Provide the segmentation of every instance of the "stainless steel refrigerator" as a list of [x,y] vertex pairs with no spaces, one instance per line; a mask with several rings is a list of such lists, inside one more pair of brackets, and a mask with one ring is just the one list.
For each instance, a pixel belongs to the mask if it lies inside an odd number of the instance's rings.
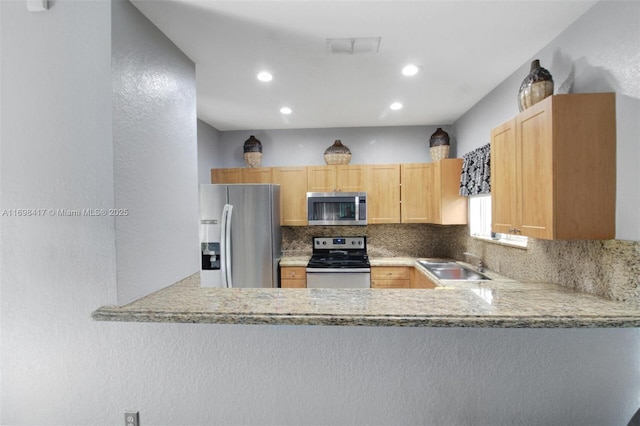
[[201,184],[199,189],[200,211],[200,237],[202,262],[201,273],[201,285],[207,287],[278,287],[278,265],[281,255],[280,198],[280,186],[271,184]]

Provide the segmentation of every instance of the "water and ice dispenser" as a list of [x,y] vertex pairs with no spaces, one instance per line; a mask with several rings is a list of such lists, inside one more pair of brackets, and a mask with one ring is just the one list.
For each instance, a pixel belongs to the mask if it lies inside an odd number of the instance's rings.
[[202,242],[201,246],[202,263],[201,270],[220,270],[220,242]]
[[201,259],[201,269],[200,273],[201,281],[201,285],[205,287],[221,287],[221,254],[220,231],[220,226],[217,220],[201,220],[200,229]]

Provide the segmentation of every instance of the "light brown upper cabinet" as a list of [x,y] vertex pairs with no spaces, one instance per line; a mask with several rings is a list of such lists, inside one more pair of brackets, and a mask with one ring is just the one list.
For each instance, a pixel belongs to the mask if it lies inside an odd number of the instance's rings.
[[242,183],[265,183],[263,184],[273,183],[273,179],[272,174],[273,171],[271,167],[259,167],[257,168],[245,168],[241,169]]
[[428,223],[433,220],[434,210],[432,206],[433,192],[433,163],[406,163],[401,165],[401,223]]
[[517,219],[516,208],[516,174],[516,151],[515,122],[514,118],[493,129],[491,135],[491,175],[492,231],[502,233],[515,233]]
[[307,226],[306,192],[367,192],[368,224],[397,223],[429,223],[446,225],[467,223],[467,198],[458,196],[462,159],[445,159],[435,163],[316,166],[257,168],[239,168],[211,169],[212,183],[275,183],[281,185],[281,224],[287,226]]
[[611,93],[592,94],[568,94],[549,97],[519,114],[513,119],[491,131],[492,221],[493,231],[544,239],[573,240],[580,239],[608,239],[615,238],[616,155],[615,95]]
[[463,160],[459,158],[454,158],[450,159],[444,159],[434,163],[433,178],[432,223],[444,225],[460,225],[467,224],[468,218],[468,202],[467,197],[459,195]]
[[219,184],[256,183],[272,183],[273,180],[272,175],[272,168],[268,167],[261,167],[257,168],[233,168],[211,169],[211,179],[212,183]]
[[462,168],[462,159],[455,158],[451,159],[445,159],[432,163],[415,163],[401,164],[401,223],[429,223],[447,225],[467,223],[467,198],[459,195],[459,187]]
[[242,168],[221,168],[219,169],[211,169],[211,184],[229,184],[242,183]]
[[369,224],[400,223],[400,164],[376,164],[376,165],[366,165],[364,191],[367,192],[367,218]]
[[307,208],[306,203],[307,181],[307,167],[277,167],[273,169],[273,182],[280,185],[281,215],[281,225],[286,226],[307,226]]
[[281,225],[288,226],[307,226],[306,207],[307,177],[307,168],[303,166],[301,167],[286,167],[236,168],[211,169],[211,173],[212,183],[219,184],[256,183],[273,183],[280,184],[280,193]]
[[360,192],[364,190],[365,180],[365,166],[361,165],[329,165],[325,166],[307,166],[308,178],[308,192]]

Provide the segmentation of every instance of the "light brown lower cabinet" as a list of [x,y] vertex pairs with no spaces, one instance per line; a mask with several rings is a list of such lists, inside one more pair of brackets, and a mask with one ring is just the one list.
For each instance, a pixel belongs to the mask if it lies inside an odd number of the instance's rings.
[[378,266],[376,267],[371,267],[371,288],[411,288],[411,281],[412,267],[390,266]]
[[281,279],[281,288],[306,288],[306,267],[290,267],[280,267]]
[[[406,266],[375,266],[371,268],[371,288],[402,289],[432,289],[436,287],[434,283],[423,273],[419,270],[415,268]],[[281,288],[306,288],[306,268],[299,266],[285,266],[280,267],[281,281]]]
[[413,267],[413,275],[411,281],[411,288],[420,289],[434,289],[436,286],[434,282],[425,274],[418,269]]

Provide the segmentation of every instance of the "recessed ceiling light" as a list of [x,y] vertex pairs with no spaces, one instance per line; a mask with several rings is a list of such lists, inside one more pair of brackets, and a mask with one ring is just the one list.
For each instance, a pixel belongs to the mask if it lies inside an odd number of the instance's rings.
[[257,74],[258,81],[259,80],[263,82],[267,82],[271,81],[273,77],[272,74],[266,71],[263,71]]
[[292,112],[292,110],[288,107],[282,107],[280,110],[281,113],[285,115],[291,114]]
[[415,75],[420,71],[420,67],[417,66],[413,64],[410,64],[405,66],[402,70],[402,74],[406,76],[411,76]]
[[395,102],[390,105],[390,109],[394,110],[398,110],[402,108],[403,107],[402,103],[398,102]]

